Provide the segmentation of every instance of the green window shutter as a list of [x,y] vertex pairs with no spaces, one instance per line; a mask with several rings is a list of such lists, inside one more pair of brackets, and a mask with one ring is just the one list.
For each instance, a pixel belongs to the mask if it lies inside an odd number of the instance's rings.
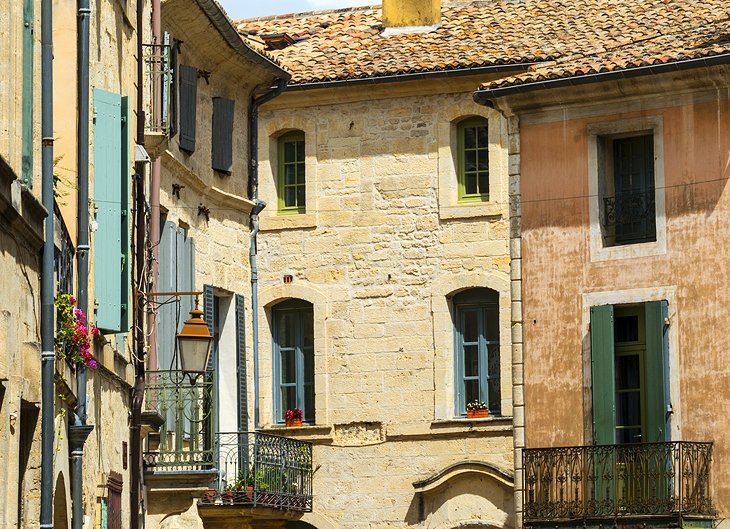
[[645,303],[646,346],[645,365],[646,395],[646,442],[663,442],[669,440],[667,424],[667,409],[669,404],[668,389],[666,382],[668,372],[666,358],[667,329],[664,324],[664,320],[667,310],[667,304],[664,300]]
[[591,341],[592,379],[594,444],[615,444],[615,388],[614,355],[613,306],[609,305],[591,307],[590,331]]
[[232,170],[232,149],[235,101],[219,97],[213,97],[213,112],[212,151],[212,168],[223,173],[230,174]]
[[238,423],[238,431],[246,431],[248,427],[247,377],[246,355],[245,344],[245,299],[243,295],[235,294],[236,339],[237,375],[238,381],[237,385],[239,414]]
[[96,325],[105,332],[126,332],[129,326],[129,151],[127,98],[114,93],[94,89],[94,203],[97,228],[94,237],[94,276]]
[[198,72],[196,68],[184,65],[179,66],[179,86],[180,90],[179,97],[180,121],[179,125],[180,129],[179,146],[183,150],[191,153],[195,151],[196,131],[197,80]]

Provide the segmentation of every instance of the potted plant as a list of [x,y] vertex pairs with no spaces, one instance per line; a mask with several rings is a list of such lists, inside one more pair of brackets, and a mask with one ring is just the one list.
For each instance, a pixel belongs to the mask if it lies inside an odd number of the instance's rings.
[[293,409],[287,409],[285,416],[286,422],[286,427],[298,427],[302,426],[302,411],[298,407]]
[[466,407],[467,413],[467,418],[484,418],[488,417],[489,413],[487,404],[479,400],[475,400],[475,401],[468,403]]

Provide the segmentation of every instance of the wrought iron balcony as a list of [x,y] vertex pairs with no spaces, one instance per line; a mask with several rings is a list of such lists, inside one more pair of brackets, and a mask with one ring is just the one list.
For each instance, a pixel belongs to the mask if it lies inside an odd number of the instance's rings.
[[617,245],[652,241],[656,241],[655,190],[651,188],[644,192],[629,192],[619,193],[614,196],[603,198],[603,219],[604,234],[608,245]]
[[530,449],[523,450],[523,463],[525,486],[523,513],[525,525],[571,523],[588,520],[646,518],[699,518],[710,519],[714,516],[709,485],[713,443],[679,442],[609,445]]
[[253,432],[216,433],[215,447],[216,459],[220,471],[216,490],[210,492],[200,500],[200,505],[232,505],[248,507],[266,507],[277,509],[310,512],[312,508],[312,484],[313,472],[311,443],[278,436]]
[[56,245],[54,260],[57,288],[60,293],[70,294],[73,292],[74,268],[74,262],[75,250],[71,238],[57,202],[54,200],[55,235]]
[[143,44],[143,51],[146,79],[145,126],[146,131],[166,134],[170,133],[171,106],[172,102],[172,59],[171,46],[166,44]]
[[156,411],[164,421],[159,432],[148,434],[143,453],[144,461],[147,468],[157,471],[181,471],[212,470],[214,466],[212,410],[214,381],[212,370],[197,378],[197,382],[193,385],[188,374],[181,371],[147,371],[145,410]]

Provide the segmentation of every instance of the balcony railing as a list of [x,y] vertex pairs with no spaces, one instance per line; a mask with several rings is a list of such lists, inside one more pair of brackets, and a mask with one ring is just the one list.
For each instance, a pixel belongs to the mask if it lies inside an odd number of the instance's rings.
[[74,261],[75,251],[71,238],[57,202],[54,199],[54,214],[56,230],[59,246],[55,251],[54,259],[57,288],[60,293],[71,294],[73,290]]
[[644,517],[711,518],[714,513],[711,500],[709,483],[713,443],[677,442],[618,445],[583,446],[523,450],[525,489],[523,510],[525,524],[572,522],[576,520]]
[[603,198],[603,217],[604,231],[608,245],[616,245],[652,241],[656,241],[655,196],[655,189],[651,188],[644,192],[629,192],[619,193],[614,196]]
[[213,431],[212,417],[214,380],[212,372],[205,372],[193,385],[188,374],[181,371],[149,371],[147,375],[145,409],[149,411],[157,411],[164,421],[159,431],[148,434],[143,455],[146,466],[157,471],[209,470],[214,468]]
[[233,505],[253,507],[261,507],[308,512],[312,510],[312,484],[313,472],[311,443],[278,436],[252,432],[216,433],[215,450],[217,457],[217,464],[220,471],[216,491],[211,491],[200,501],[201,505]]
[[172,97],[171,87],[172,83],[172,67],[171,46],[166,44],[145,44],[143,53],[144,57],[146,80],[145,128],[149,132],[168,134],[170,124]]

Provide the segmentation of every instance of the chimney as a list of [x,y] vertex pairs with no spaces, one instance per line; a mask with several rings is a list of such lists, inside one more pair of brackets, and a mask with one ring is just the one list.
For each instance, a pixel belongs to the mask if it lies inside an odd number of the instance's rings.
[[441,18],[440,10],[441,6],[441,0],[382,0],[382,6],[383,26],[387,28],[420,27],[434,26],[440,22]]

